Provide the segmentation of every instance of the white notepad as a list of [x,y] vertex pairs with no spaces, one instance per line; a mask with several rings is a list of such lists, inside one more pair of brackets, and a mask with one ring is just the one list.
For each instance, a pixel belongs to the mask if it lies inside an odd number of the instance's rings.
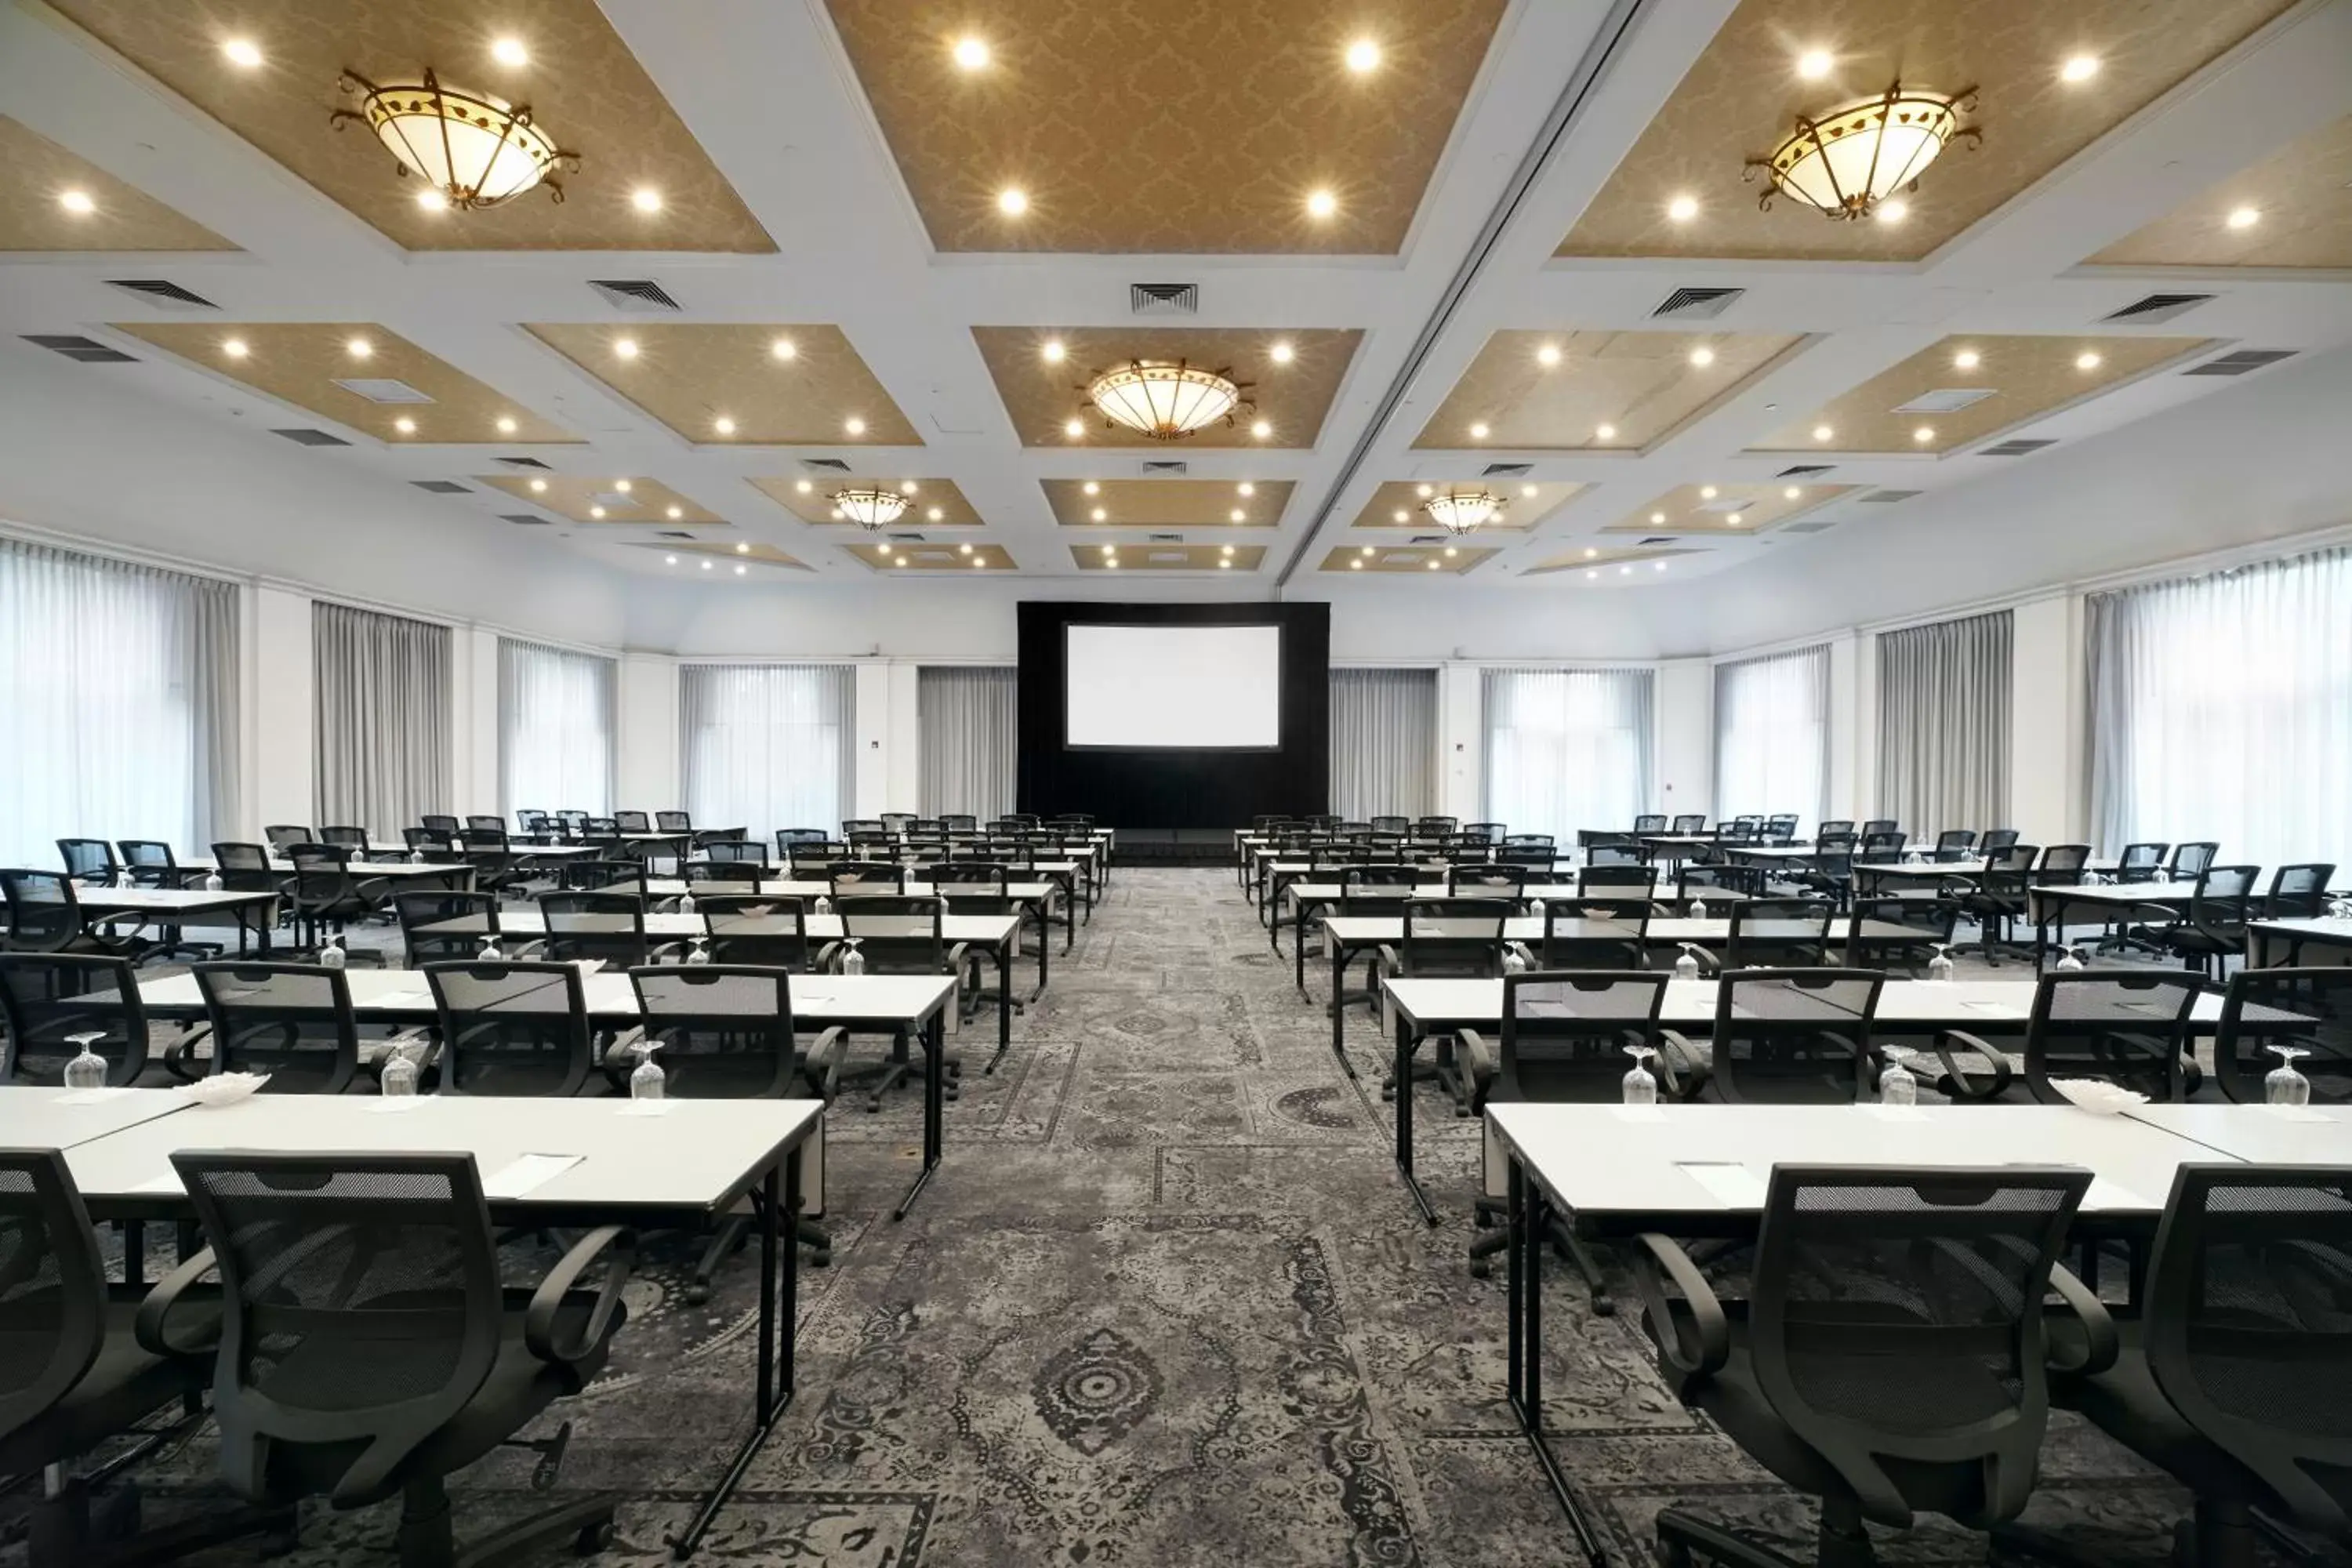
[[2325,1123],[2333,1120],[2324,1113],[2306,1106],[2274,1105],[2266,1103],[2258,1108],[2277,1120],[2291,1122]]
[[373,1114],[397,1114],[412,1112],[430,1102],[428,1096],[414,1096],[378,1097],[368,1103],[368,1111]]
[[1725,1207],[1732,1209],[1761,1208],[1767,1196],[1767,1185],[1744,1165],[1729,1163],[1680,1162],[1677,1166],[1699,1184]]
[[1659,1105],[1633,1105],[1620,1104],[1608,1108],[1612,1118],[1621,1121],[1635,1123],[1664,1123],[1666,1120],[1664,1107]]
[[575,1154],[526,1153],[482,1179],[485,1196],[494,1198],[520,1198],[582,1162],[583,1156]]
[[624,1102],[618,1113],[624,1116],[646,1118],[664,1116],[669,1113],[677,1102],[667,1100],[642,1100],[634,1099]]
[[60,1095],[53,1103],[59,1105],[80,1106],[100,1104],[129,1092],[128,1088],[100,1087],[100,1088],[78,1090]]
[[1864,1103],[1856,1108],[1880,1121],[1902,1122],[1923,1122],[1928,1119],[1917,1106],[1889,1105],[1882,1103]]

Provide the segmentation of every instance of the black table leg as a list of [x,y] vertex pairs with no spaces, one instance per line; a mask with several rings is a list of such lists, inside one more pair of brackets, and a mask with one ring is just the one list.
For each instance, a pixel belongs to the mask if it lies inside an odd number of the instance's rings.
[[1294,931],[1295,978],[1297,986],[1303,994],[1306,988],[1304,979],[1305,963],[1304,942],[1305,910],[1302,902],[1297,908],[1295,918]]
[[1051,909],[1049,900],[1040,904],[1038,910],[1040,946],[1038,957],[1039,976],[1036,989],[1032,994],[1033,1000],[1045,989],[1049,979],[1050,962]]
[[1010,1020],[1016,1004],[1013,998],[1011,953],[1012,941],[1008,940],[996,948],[996,961],[999,977],[999,1037],[996,1050],[984,1070],[991,1074],[1008,1052],[1010,1044]]
[[1419,1184],[1413,1169],[1412,1067],[1419,1041],[1418,1035],[1402,1016],[1396,1023],[1394,1054],[1395,1158],[1401,1178],[1428,1226],[1435,1226],[1440,1219]]
[[1540,1190],[1528,1184],[1515,1155],[1510,1165],[1507,1287],[1510,1300],[1508,1366],[1517,1377],[1507,1396],[1589,1562],[1595,1568],[1606,1568],[1606,1558],[1598,1538],[1549,1446],[1543,1428],[1541,1397],[1541,1269],[1546,1226],[1545,1202]]
[[[792,1341],[797,1276],[797,1245],[786,1246],[783,1317],[779,1323],[778,1277],[779,1173],[772,1165],[762,1177],[760,1210],[761,1276],[754,1424],[720,1481],[708,1496],[685,1531],[668,1541],[675,1559],[689,1557],[733,1491],[792,1398]],[[785,1156],[791,1166],[784,1184],[796,1215],[799,1184],[799,1149]],[[782,1400],[778,1399],[777,1367],[780,1331],[784,1371]]]
[[941,1155],[945,1068],[944,1057],[944,1007],[952,1005],[952,996],[924,1023],[921,1038],[926,1051],[923,1162],[921,1170],[893,1214],[894,1222],[903,1220],[930,1177]]
[[1345,1050],[1344,1040],[1344,1012],[1340,995],[1340,987],[1344,977],[1347,949],[1327,931],[1327,943],[1332,950],[1332,981],[1329,1008],[1332,1020],[1332,1049],[1344,1072],[1352,1079],[1357,1076]]

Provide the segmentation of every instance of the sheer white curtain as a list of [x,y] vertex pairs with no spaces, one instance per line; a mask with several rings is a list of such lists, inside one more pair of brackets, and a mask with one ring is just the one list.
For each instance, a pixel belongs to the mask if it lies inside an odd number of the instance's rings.
[[578,810],[593,816],[609,815],[615,761],[617,667],[613,659],[502,637],[499,645],[499,735],[502,809]]
[[1878,813],[1898,821],[1916,840],[1948,829],[1982,830],[2009,825],[2011,735],[2012,613],[2006,610],[1900,629],[1878,637]]
[[53,868],[58,865],[58,837],[151,838],[168,842],[183,856],[205,854],[211,842],[237,836],[237,591],[229,584],[0,537],[0,866]]
[[1570,845],[1580,829],[1629,829],[1650,800],[1654,700],[1653,673],[1646,670],[1567,670],[1488,669],[1482,676],[1485,735],[1485,819],[1505,823],[1509,832],[1548,833]]
[[1423,816],[1436,812],[1437,673],[1433,668],[1334,668],[1329,675],[1329,810],[1349,820],[1362,821],[1375,815]]
[[1825,812],[1828,773],[1829,648],[1824,646],[1795,652],[1722,664],[1716,667],[1715,711],[1716,755],[1715,809],[1718,820],[1743,815],[1797,814],[1800,834],[1808,832]]
[[928,816],[965,813],[987,821],[1014,809],[1017,752],[1017,670],[1010,667],[920,667],[917,671],[919,811]]
[[2212,575],[2137,587],[2089,597],[2092,820],[2099,845],[2111,854],[2132,840],[2218,840],[2223,863],[2352,862],[2352,550],[2334,549]]
[[853,800],[855,753],[853,668],[847,665],[686,665],[681,671],[681,716],[687,808],[699,826],[745,828],[754,837],[769,839],[779,827],[813,827],[836,832]]
[[375,837],[394,839],[425,815],[450,810],[452,735],[451,637],[450,627],[320,601],[313,605],[313,628],[317,774],[312,826],[362,826]]

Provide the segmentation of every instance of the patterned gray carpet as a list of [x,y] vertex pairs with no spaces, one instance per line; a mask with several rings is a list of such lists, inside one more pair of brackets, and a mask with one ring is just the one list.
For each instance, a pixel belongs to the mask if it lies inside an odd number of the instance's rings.
[[[1126,870],[1016,1027],[1013,1050],[992,1078],[979,1075],[994,1027],[987,1016],[964,1037],[972,1068],[948,1115],[946,1163],[903,1225],[886,1216],[916,1166],[919,1091],[904,1090],[877,1116],[847,1100],[831,1112],[834,1266],[803,1275],[800,1397],[700,1554],[707,1562],[864,1568],[985,1565],[1563,1564],[1574,1554],[1559,1510],[1503,1403],[1502,1286],[1465,1272],[1476,1134],[1432,1088],[1423,1090],[1421,1168],[1447,1223],[1424,1228],[1391,1174],[1374,1023],[1360,1010],[1349,1028],[1362,1088],[1336,1069],[1315,966],[1303,998],[1227,870]],[[625,1498],[614,1563],[655,1563],[749,1421],[753,1280],[739,1262],[706,1307],[683,1303],[684,1248],[657,1247],[632,1292],[633,1316],[601,1385],[550,1415],[575,1423],[558,1472],[537,1475],[530,1454],[495,1456],[461,1478],[460,1537],[557,1496],[609,1489]],[[1801,1544],[1811,1542],[1811,1513],[1669,1396],[1632,1320],[1585,1317],[1571,1279],[1549,1293],[1549,1421],[1619,1563],[1649,1563],[1648,1521],[1670,1501]],[[2097,1433],[2061,1416],[2031,1520],[2064,1528],[2119,1565],[2163,1563],[2185,1496]],[[299,1565],[389,1562],[392,1510],[337,1514],[307,1511]],[[148,1470],[155,1512],[198,1505],[210,1453],[201,1434]],[[1883,1545],[1890,1563],[1981,1563],[1981,1539],[1927,1523]]]

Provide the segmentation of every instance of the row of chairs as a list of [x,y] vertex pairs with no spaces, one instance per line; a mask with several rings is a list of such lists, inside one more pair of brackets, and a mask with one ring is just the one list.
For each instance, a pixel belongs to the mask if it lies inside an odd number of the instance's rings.
[[[1767,842],[1786,843],[1793,839],[1800,819],[1798,814],[1744,814],[1720,821],[1713,831],[1717,839],[1727,842]],[[1633,832],[1633,837],[1669,834],[1683,837],[1708,833],[1706,813],[1675,815],[1637,814]],[[1897,826],[1892,819],[1884,819],[1865,824],[1865,830],[1891,830]],[[1823,832],[1854,827],[1851,821],[1822,823]]]

